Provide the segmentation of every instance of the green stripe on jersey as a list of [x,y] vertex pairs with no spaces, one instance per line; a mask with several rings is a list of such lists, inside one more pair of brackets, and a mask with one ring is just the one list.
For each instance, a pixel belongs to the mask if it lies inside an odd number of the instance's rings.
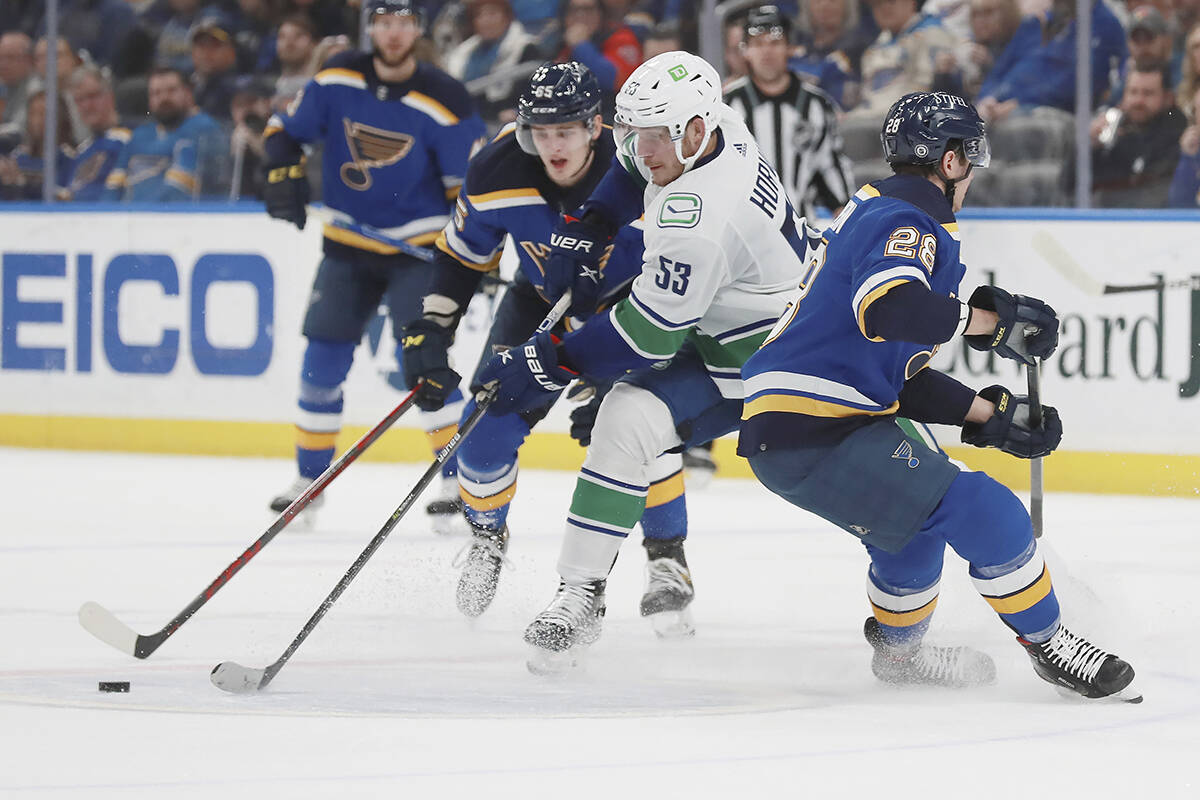
[[632,530],[643,514],[646,500],[645,496],[632,495],[593,483],[582,477],[578,479],[569,512],[579,518],[598,522],[628,530]]
[[739,369],[760,346],[769,333],[769,330],[764,330],[748,336],[723,343],[708,335],[693,332],[692,339],[705,364],[715,368],[732,369]]
[[678,350],[687,336],[690,329],[672,330],[665,330],[643,314],[627,297],[613,308],[612,317],[613,324],[634,343],[636,349],[644,356],[652,358],[665,359],[672,357]]

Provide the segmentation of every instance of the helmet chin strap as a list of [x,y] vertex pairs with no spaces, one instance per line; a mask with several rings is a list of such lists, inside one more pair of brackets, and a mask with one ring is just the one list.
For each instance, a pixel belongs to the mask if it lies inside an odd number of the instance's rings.
[[967,178],[973,169],[973,165],[969,163],[965,174],[961,178],[951,179],[942,169],[940,161],[938,167],[938,176],[942,179],[945,186],[944,194],[952,209],[954,205],[954,193],[958,182]]
[[686,137],[687,126],[685,124],[684,136],[675,142],[675,152],[678,159],[683,166],[683,173],[689,171],[704,151],[711,137],[712,132],[704,121],[702,117],[699,117],[705,128],[704,134],[694,154],[689,157],[684,157],[682,151],[683,142]]

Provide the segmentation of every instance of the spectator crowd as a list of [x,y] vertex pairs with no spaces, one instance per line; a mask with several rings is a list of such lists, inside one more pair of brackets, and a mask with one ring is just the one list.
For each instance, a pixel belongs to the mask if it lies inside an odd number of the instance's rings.
[[[44,170],[52,157],[61,201],[156,201],[257,198],[260,190],[261,134],[272,111],[286,107],[331,55],[359,45],[360,0],[60,0],[55,82],[58,92],[56,153],[45,153],[48,47],[44,0],[0,0],[0,200],[40,200]],[[992,130],[995,163],[981,178],[989,200],[1000,205],[1064,205],[1073,201],[1077,7],[1075,0],[779,0],[773,4],[792,21],[789,68],[832,97],[859,183],[886,175],[877,142],[886,109],[905,92],[930,89],[957,92],[974,101]],[[1094,205],[1111,207],[1197,207],[1200,203],[1200,0],[1091,0],[1091,147]],[[617,89],[642,60],[671,49],[698,51],[700,0],[418,0],[427,21],[419,55],[465,83],[492,132],[513,119],[516,98],[535,67],[546,61],[580,60],[596,74],[607,94],[606,114]],[[746,74],[744,19],[760,2],[721,3],[732,12],[723,23],[724,73],[729,80]]]

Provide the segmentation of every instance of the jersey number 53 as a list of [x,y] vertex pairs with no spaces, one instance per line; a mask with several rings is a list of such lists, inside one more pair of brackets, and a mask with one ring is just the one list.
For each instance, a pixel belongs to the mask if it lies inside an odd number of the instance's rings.
[[692,265],[684,262],[674,261],[664,256],[660,256],[660,264],[659,269],[655,276],[655,285],[665,291],[669,291],[680,296],[684,295],[688,287]]

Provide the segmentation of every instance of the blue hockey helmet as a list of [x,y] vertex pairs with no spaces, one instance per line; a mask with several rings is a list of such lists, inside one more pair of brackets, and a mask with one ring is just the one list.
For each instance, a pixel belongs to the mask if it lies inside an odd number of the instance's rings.
[[747,41],[752,37],[765,34],[782,38],[786,41],[791,37],[792,23],[789,17],[781,12],[777,5],[763,5],[750,9],[743,23],[743,29]]
[[594,133],[594,117],[601,113],[601,92],[599,82],[589,68],[578,62],[544,64],[532,76],[528,86],[519,99],[516,112],[516,137],[523,151],[532,155],[538,155],[533,142],[531,127],[537,125],[551,125],[579,121],[583,121],[590,133]]
[[424,27],[424,16],[422,6],[415,0],[366,0],[366,7],[369,19],[373,19],[376,15],[385,14],[391,14],[414,17],[420,27]]
[[908,164],[920,166],[937,166],[952,141],[961,142],[963,152],[969,164],[974,167],[987,167],[990,162],[990,151],[985,124],[972,104],[960,96],[944,92],[916,92],[904,96],[893,105],[885,118],[881,134],[881,140],[886,160],[890,164]]

